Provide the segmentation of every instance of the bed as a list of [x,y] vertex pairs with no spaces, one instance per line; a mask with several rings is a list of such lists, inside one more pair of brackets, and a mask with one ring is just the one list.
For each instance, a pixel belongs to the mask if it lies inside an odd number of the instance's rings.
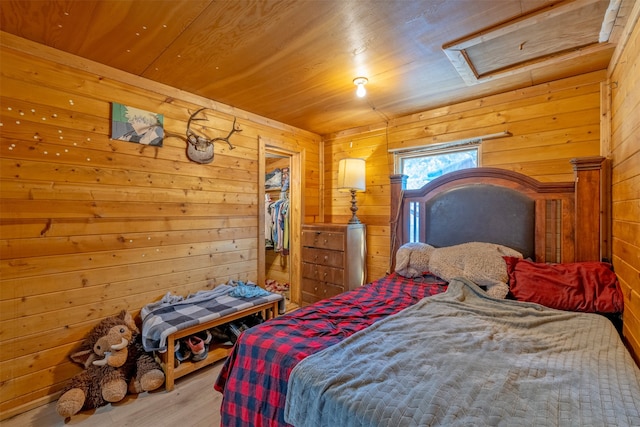
[[[592,158],[574,162],[578,185],[571,183],[541,183],[514,172],[483,167],[445,175],[419,190],[404,190],[404,177],[393,175],[391,188],[392,258],[412,240],[441,249],[471,242],[487,242],[517,250],[523,257],[504,256],[510,283],[518,283],[509,299],[496,299],[475,283],[462,276],[447,280],[426,271],[406,277],[396,272],[362,287],[303,308],[245,331],[236,343],[214,386],[223,394],[220,423],[224,426],[265,426],[508,425],[640,425],[640,372],[628,353],[613,324],[600,311],[615,315],[621,311],[621,296],[612,283],[601,284],[598,274],[616,278],[606,264],[599,262],[601,246],[598,192],[600,160]],[[603,291],[598,298],[587,298],[585,313],[556,308],[577,301],[576,292],[589,293],[582,289],[558,292],[552,286],[531,297],[531,276],[537,284],[540,275],[586,274],[591,291]],[[594,198],[598,204],[593,215]]]

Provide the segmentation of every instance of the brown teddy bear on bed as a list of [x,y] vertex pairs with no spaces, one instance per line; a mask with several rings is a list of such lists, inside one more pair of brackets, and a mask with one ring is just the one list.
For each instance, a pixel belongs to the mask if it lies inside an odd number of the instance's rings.
[[151,355],[144,351],[139,335],[139,331],[131,315],[123,310],[119,315],[106,318],[93,328],[84,342],[80,350],[70,356],[73,361],[82,365],[86,369],[71,379],[57,403],[57,412],[63,417],[69,417],[83,410],[92,409],[122,400],[128,392],[135,393],[157,389],[165,382],[165,376],[160,366]]

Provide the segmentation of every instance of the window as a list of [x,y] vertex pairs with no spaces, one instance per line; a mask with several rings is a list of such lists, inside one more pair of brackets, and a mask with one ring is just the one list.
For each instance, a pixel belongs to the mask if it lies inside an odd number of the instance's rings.
[[397,158],[397,172],[408,176],[406,189],[417,189],[436,178],[449,172],[478,166],[478,144],[470,148],[468,145],[461,149],[436,150],[430,151],[421,150],[416,152],[407,152],[396,154]]
[[[396,168],[397,172],[408,176],[406,189],[417,189],[436,178],[449,172],[478,166],[479,141],[477,140],[461,147],[439,148],[421,148],[415,151],[405,151],[401,153],[395,153],[396,159]],[[420,218],[420,205],[413,201],[409,208],[409,242],[419,242]]]

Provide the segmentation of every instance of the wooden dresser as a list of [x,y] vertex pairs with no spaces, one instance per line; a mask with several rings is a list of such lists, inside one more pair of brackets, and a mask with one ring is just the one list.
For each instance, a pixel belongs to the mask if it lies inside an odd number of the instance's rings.
[[366,241],[364,224],[332,224],[315,223],[302,225],[302,304],[309,304],[341,293],[347,290],[354,289],[365,283]]

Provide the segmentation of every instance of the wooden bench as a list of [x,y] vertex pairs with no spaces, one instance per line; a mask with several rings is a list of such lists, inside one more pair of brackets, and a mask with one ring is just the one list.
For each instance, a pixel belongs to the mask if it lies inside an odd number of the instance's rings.
[[167,337],[167,348],[166,352],[158,353],[166,376],[165,385],[166,391],[173,391],[175,380],[194,371],[214,363],[228,356],[231,346],[225,345],[218,343],[211,343],[207,358],[197,362],[187,361],[182,362],[179,366],[175,367],[175,341],[188,336],[256,313],[262,313],[264,319],[266,320],[277,316],[280,302],[280,300],[277,300],[261,304],[237,311],[231,314],[220,317],[213,320],[182,329],[172,334]]

